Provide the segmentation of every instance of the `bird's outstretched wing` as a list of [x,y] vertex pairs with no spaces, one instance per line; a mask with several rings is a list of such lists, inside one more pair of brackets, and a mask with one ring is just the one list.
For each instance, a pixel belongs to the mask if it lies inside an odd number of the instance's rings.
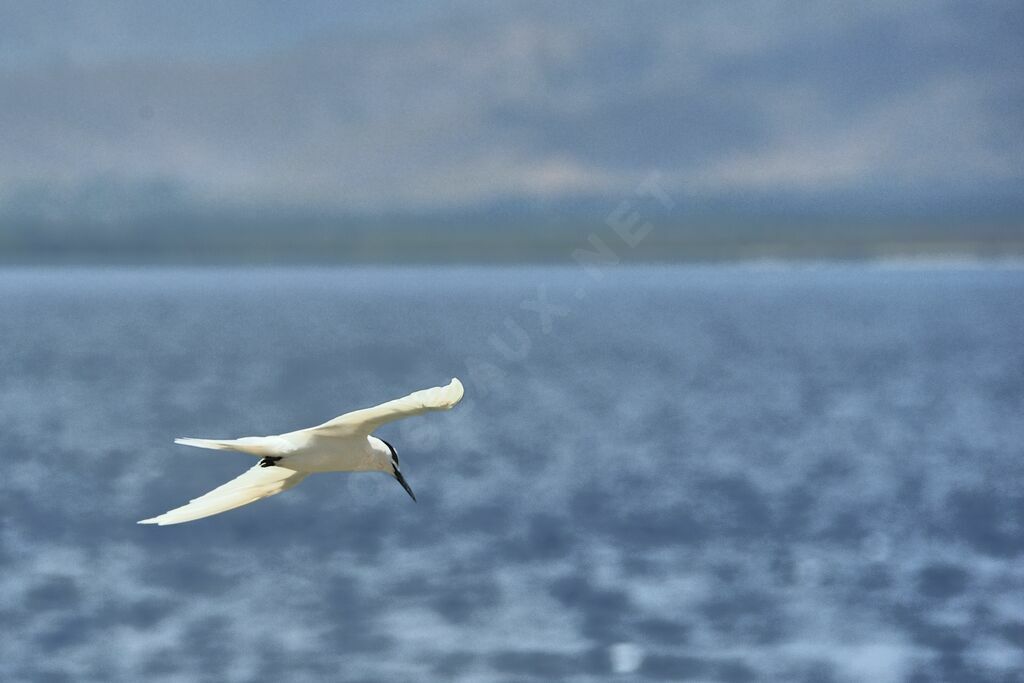
[[308,475],[283,467],[262,467],[258,465],[251,468],[238,477],[180,507],[153,518],[141,520],[140,524],[168,525],[191,521],[230,510],[276,494],[291,488],[301,482]]
[[316,436],[343,437],[369,434],[381,425],[391,421],[435,410],[446,410],[452,408],[462,399],[464,392],[463,384],[454,377],[448,385],[417,391],[404,397],[387,402],[374,407],[358,410],[344,414],[319,426],[310,428],[301,432],[316,434]]

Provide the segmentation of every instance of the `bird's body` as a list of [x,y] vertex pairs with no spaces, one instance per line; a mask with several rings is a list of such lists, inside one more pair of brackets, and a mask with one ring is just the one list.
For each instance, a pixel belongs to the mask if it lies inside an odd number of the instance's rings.
[[313,430],[303,430],[286,434],[264,437],[247,437],[236,440],[220,440],[181,438],[174,440],[177,444],[211,449],[240,451],[274,461],[274,465],[307,474],[322,472],[349,471],[386,471],[390,469],[390,450],[381,439],[368,435],[317,436]]
[[372,435],[365,438],[341,438],[331,440],[339,442],[335,445],[324,440],[312,439],[296,451],[285,456],[278,464],[305,473],[342,471],[360,472],[369,471],[388,471],[390,467],[390,450],[382,440]]
[[399,468],[397,453],[391,445],[370,433],[381,424],[429,411],[450,409],[462,399],[463,387],[456,378],[449,385],[420,391],[375,407],[347,413],[319,426],[278,435],[225,440],[180,438],[175,443],[202,448],[243,452],[261,458],[256,465],[235,479],[179,508],[139,523],[166,525],[190,521],[229,510],[284,491],[298,484],[309,474],[334,471],[357,472],[378,471],[391,473],[415,500]]

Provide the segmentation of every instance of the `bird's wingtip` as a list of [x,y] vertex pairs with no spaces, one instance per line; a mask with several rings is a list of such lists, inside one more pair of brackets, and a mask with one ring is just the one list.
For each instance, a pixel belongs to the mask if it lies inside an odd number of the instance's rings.
[[464,397],[464,388],[459,378],[453,377],[448,387],[450,396],[450,407],[455,405]]
[[151,518],[138,521],[137,524],[159,524],[158,518],[154,517],[155,518]]

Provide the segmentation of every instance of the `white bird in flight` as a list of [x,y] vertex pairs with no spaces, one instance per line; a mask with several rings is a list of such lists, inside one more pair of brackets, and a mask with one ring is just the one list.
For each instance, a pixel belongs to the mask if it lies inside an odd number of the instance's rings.
[[138,523],[168,525],[191,521],[234,509],[292,488],[312,473],[339,471],[383,471],[394,477],[415,501],[415,496],[400,471],[398,454],[389,443],[370,434],[385,423],[435,410],[449,410],[463,398],[464,388],[456,377],[447,386],[425,389],[374,407],[349,412],[318,426],[273,436],[247,437],[231,440],[179,438],[174,443],[202,448],[239,451],[260,457],[258,464],[234,479],[185,505]]

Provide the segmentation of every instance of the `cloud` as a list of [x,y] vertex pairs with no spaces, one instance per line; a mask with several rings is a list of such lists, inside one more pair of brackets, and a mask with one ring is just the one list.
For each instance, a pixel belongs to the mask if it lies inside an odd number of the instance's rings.
[[[928,199],[930,183],[965,187],[1020,181],[1024,147],[1019,111],[1024,95],[1024,56],[1017,39],[1022,13],[1012,3],[987,5],[966,15],[958,5],[877,3],[814,9],[778,2],[743,8],[712,3],[649,3],[638,9],[616,4],[525,4],[486,12],[469,3],[451,2],[431,12],[411,9],[395,22],[362,4],[348,14],[329,7],[285,18],[267,4],[247,13],[240,8],[143,11],[134,3],[107,3],[98,11],[21,9],[6,31],[10,40],[0,77],[0,202],[37,211],[80,210],[82,188],[121,187],[146,207],[154,186],[172,188],[166,201],[228,207],[275,204],[351,212],[463,210],[509,200],[558,201],[579,197],[624,196],[653,169],[694,198],[741,192],[868,192],[881,180]],[[97,211],[112,211],[132,202],[109,196]]]
[[770,110],[777,134],[760,148],[722,156],[693,175],[688,184],[708,190],[740,189],[813,191],[847,187],[861,183],[892,182],[914,186],[930,183],[949,185],[962,181],[974,184],[988,180],[1009,181],[1020,176],[1019,152],[1005,136],[1005,123],[992,113],[976,111],[977,103],[997,97],[1001,84],[991,79],[945,78],[926,83],[903,95],[884,99],[855,119],[827,129],[807,127],[808,121],[828,116],[816,94],[807,92],[790,92]]

